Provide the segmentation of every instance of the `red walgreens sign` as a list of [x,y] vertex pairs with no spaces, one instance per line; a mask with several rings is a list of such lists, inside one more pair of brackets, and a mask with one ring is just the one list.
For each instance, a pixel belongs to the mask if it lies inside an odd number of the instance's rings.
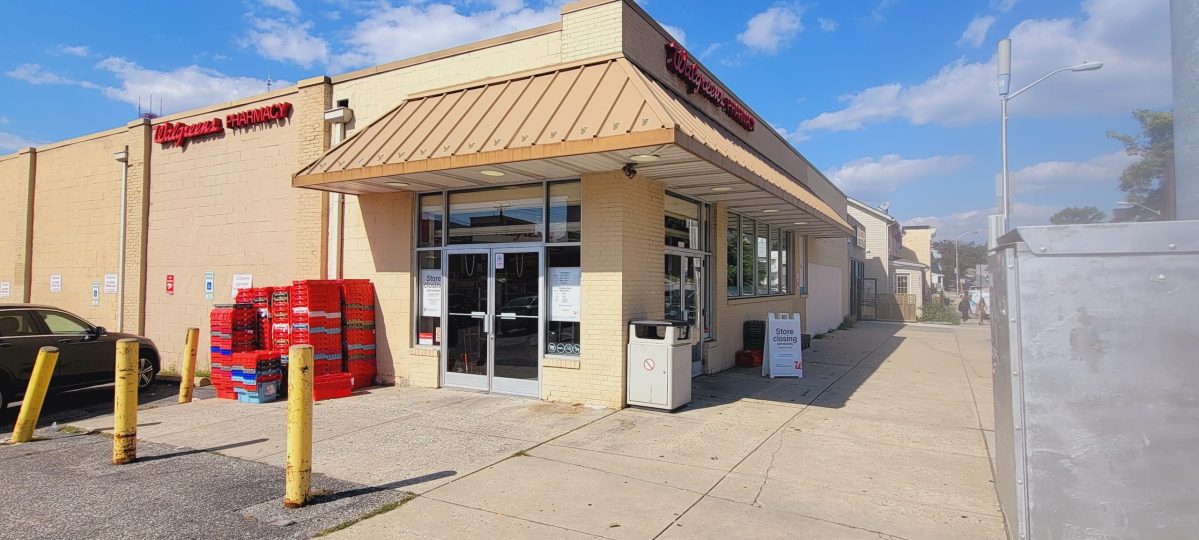
[[169,296],[173,296],[175,289],[175,280],[174,275],[166,275],[166,294]]
[[173,144],[181,146],[185,144],[188,139],[204,136],[224,131],[222,122],[218,117],[210,120],[193,124],[166,122],[157,126],[154,132],[154,142],[161,144]]
[[182,146],[190,139],[223,132],[226,126],[230,128],[243,128],[263,123],[289,118],[292,111],[292,105],[287,101],[227,115],[224,121],[218,118],[192,124],[166,122],[157,126],[154,133],[154,142],[161,144],[173,144]]
[[755,117],[712,79],[694,62],[689,61],[689,53],[674,41],[666,45],[666,64],[669,70],[676,75],[687,84],[688,93],[698,92],[722,110],[727,115],[748,131],[754,131],[756,123]]
[[288,102],[282,102],[254,109],[231,114],[226,116],[226,123],[229,128],[241,128],[276,120],[289,118],[293,106]]

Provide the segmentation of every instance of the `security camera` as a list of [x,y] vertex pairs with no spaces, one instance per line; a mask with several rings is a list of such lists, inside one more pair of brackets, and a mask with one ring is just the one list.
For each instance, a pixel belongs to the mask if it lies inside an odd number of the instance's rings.
[[628,163],[623,166],[622,170],[624,174],[625,174],[627,178],[631,179],[635,177],[637,173],[635,166],[636,165],[632,163]]

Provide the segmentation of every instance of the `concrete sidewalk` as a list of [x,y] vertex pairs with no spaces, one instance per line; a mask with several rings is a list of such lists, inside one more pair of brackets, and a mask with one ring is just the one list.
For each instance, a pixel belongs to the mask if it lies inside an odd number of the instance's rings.
[[[649,538],[798,538],[1004,538],[1004,531],[994,491],[984,434],[992,428],[988,328],[861,323],[817,341],[805,355],[805,379],[762,379],[755,370],[736,370],[695,380],[695,402],[675,413],[636,409],[612,411],[450,390],[385,388],[317,405],[314,471],[348,481],[420,494],[403,506],[335,534],[344,537]],[[140,438],[190,449],[219,448],[220,453],[280,466],[284,463],[284,404],[254,406],[206,399],[197,403],[140,411]],[[92,429],[111,428],[111,418],[102,417],[75,424]]]

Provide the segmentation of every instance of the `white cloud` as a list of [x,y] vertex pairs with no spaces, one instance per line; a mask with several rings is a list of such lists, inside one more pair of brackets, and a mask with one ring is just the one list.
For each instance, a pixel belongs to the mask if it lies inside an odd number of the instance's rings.
[[[915,217],[901,221],[903,226],[929,225],[937,228],[937,238],[952,239],[961,234],[973,231],[978,233],[963,237],[963,242],[986,243],[988,216],[999,213],[996,207],[966,210],[939,216],[931,215]],[[1041,205],[1017,202],[1013,204],[1010,218],[1011,226],[1049,225],[1049,217],[1066,206]]]
[[10,120],[6,117],[0,116],[0,124],[6,124],[10,122]]
[[795,36],[804,29],[801,18],[804,8],[798,5],[777,5],[753,16],[747,23],[745,31],[737,36],[738,41],[755,51],[771,54],[776,54],[779,50],[787,47]]
[[300,14],[300,9],[293,0],[260,0],[261,4],[269,8],[273,8],[284,12],[294,16]]
[[254,24],[255,29],[247,33],[239,40],[242,45],[252,45],[261,56],[273,60],[289,62],[308,68],[317,63],[327,63],[330,57],[328,44],[324,39],[311,35],[312,23],[264,18],[255,18]]
[[[1010,35],[1013,41],[1013,87],[1018,87],[1065,65],[1090,60],[1105,61],[1105,67],[1098,72],[1060,74],[1011,102],[1011,113],[1023,116],[1055,116],[1097,113],[1124,114],[1135,108],[1167,106],[1171,100],[1170,34],[1161,30],[1170,26],[1167,1],[1085,0],[1082,5],[1083,15],[1075,19],[1028,19],[1015,26]],[[998,119],[994,57],[983,63],[959,59],[942,67],[938,73],[915,85],[892,83],[869,88],[841,98],[849,104],[840,110],[824,113],[803,122],[799,130],[855,130],[871,124],[900,118],[916,125],[960,126]]]
[[1006,13],[1011,10],[1014,6],[1019,0],[991,0],[990,4],[991,8],[1001,13]]
[[699,57],[702,61],[723,47],[723,43],[717,42],[709,45],[699,54]]
[[4,132],[0,132],[0,153],[10,153],[20,149],[39,145],[41,142],[25,138],[17,135]]
[[99,89],[99,86],[89,81],[75,79],[70,77],[60,75],[46,70],[40,64],[22,64],[11,70],[5,73],[7,76],[35,85],[49,84],[56,85],[67,85],[78,86],[91,89]]
[[680,27],[664,24],[661,26],[681,45],[686,46],[686,34]]
[[[170,113],[206,105],[238,99],[266,91],[266,82],[260,79],[227,75],[215,70],[192,65],[165,71],[149,69],[123,58],[111,57],[99,62],[96,67],[110,73],[119,80],[119,87],[105,86],[101,90],[106,97],[133,105],[140,103],[146,104],[151,94],[157,103],[161,99],[163,113]],[[293,84],[287,81],[274,81],[279,88]]]
[[822,31],[830,32],[835,31],[838,27],[838,23],[834,20],[823,18],[819,18],[818,21],[819,26]]
[[1011,185],[1016,192],[1036,192],[1060,189],[1074,189],[1090,186],[1106,189],[1113,188],[1118,185],[1120,175],[1127,166],[1138,160],[1138,157],[1130,156],[1122,149],[1111,153],[1100,155],[1086,161],[1045,161],[1025,167],[1010,173]]
[[958,40],[957,45],[962,46],[978,47],[981,46],[994,22],[997,18],[989,16],[975,16],[970,22]]
[[89,47],[82,45],[60,45],[55,48],[53,52],[60,55],[67,55],[79,57],[87,57],[90,53]]
[[938,156],[923,158],[906,159],[897,154],[888,154],[878,158],[866,157],[852,160],[829,172],[827,176],[840,188],[852,196],[889,193],[904,185],[929,178],[949,175],[959,172],[971,162],[971,157],[964,155]]
[[521,0],[505,0],[495,2],[492,10],[463,13],[454,5],[442,3],[428,3],[396,6],[382,5],[365,14],[348,33],[347,50],[332,57],[330,63],[336,70],[383,63],[445,48],[542,25],[559,20],[560,8],[554,3],[538,9],[529,8]]

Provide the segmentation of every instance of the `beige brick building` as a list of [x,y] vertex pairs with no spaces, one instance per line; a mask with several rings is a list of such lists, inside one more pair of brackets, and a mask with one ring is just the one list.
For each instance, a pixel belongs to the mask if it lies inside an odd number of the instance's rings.
[[[846,197],[631,0],[586,0],[565,5],[558,23],[341,75],[314,77],[269,93],[149,120],[0,157],[0,279],[9,295],[0,302],[36,302],[60,306],[108,328],[148,335],[159,346],[164,367],[179,364],[185,327],[198,326],[205,337],[210,306],[231,301],[233,274],[250,274],[256,287],[307,278],[369,278],[376,284],[379,384],[456,386],[613,407],[625,405],[627,323],[644,318],[687,320],[694,326],[693,374],[714,373],[731,367],[742,344],[742,323],[775,312],[799,312],[811,333],[825,332],[850,311]],[[93,301],[92,284],[120,284]],[[176,286],[172,295],[164,290],[169,276]],[[62,287],[51,293],[52,275]]]

